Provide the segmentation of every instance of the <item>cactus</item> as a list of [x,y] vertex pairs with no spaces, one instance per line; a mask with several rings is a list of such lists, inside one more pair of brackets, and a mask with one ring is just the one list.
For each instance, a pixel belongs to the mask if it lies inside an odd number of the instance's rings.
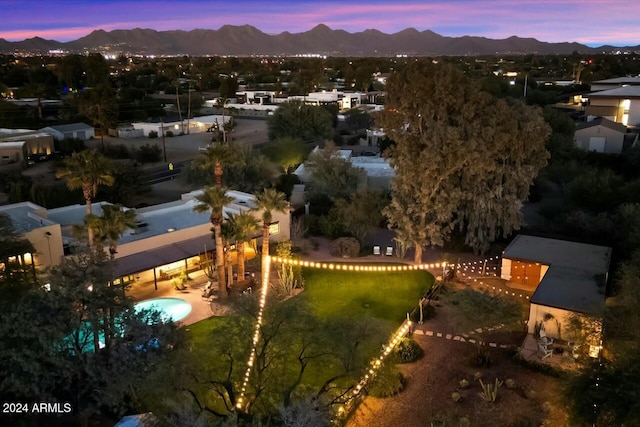
[[455,402],[459,402],[461,400],[462,396],[459,392],[453,392],[451,395],[452,400]]
[[506,379],[505,382],[506,387],[510,389],[515,389],[516,387],[516,383],[513,379],[509,378],[510,379]]
[[478,393],[482,399],[488,402],[495,402],[497,397],[498,392],[498,388],[502,385],[502,381],[500,381],[496,378],[494,385],[490,384],[484,384],[481,379],[478,379],[483,390],[483,391]]
[[474,379],[478,380],[482,378],[483,376],[484,375],[480,372],[475,372],[474,375]]
[[465,380],[467,379],[463,379],[458,383],[460,388],[467,388],[469,385],[469,381]]

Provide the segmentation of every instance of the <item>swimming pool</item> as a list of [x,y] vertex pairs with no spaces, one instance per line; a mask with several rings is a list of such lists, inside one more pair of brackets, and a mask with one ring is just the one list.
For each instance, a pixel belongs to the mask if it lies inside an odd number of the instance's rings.
[[167,315],[169,319],[175,322],[179,321],[185,318],[192,310],[191,304],[184,300],[179,298],[155,298],[147,300],[141,301],[134,305],[135,310],[152,309],[157,310]]

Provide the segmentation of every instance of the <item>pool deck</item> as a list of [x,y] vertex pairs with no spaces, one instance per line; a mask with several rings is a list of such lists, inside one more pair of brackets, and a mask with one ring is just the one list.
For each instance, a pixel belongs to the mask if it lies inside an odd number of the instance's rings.
[[183,290],[178,290],[172,285],[168,281],[159,283],[157,291],[154,287],[153,283],[135,284],[126,294],[136,302],[154,298],[179,298],[191,304],[192,310],[185,318],[177,323],[184,326],[206,319],[215,315],[221,315],[225,312],[224,308],[221,304],[211,303],[207,300],[202,300],[202,290],[209,279],[201,272],[197,272],[189,274],[190,278],[187,284],[187,289]]

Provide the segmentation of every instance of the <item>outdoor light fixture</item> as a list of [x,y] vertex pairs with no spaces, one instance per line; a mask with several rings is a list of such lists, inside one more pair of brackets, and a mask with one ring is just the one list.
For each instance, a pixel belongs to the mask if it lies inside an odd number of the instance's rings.
[[[456,266],[460,268],[467,268],[477,262],[450,264],[444,261],[438,263],[411,265],[384,266],[367,264],[358,265],[354,264],[336,264],[332,263],[307,261],[289,258],[268,256],[265,268],[262,275],[262,290],[259,302],[259,307],[252,342],[252,346],[239,396],[234,407],[239,411],[243,410],[246,404],[246,395],[251,373],[256,357],[256,349],[259,341],[261,327],[263,323],[263,316],[269,284],[269,273],[272,262],[277,263],[314,268],[334,270],[383,272],[433,269],[442,267],[444,269],[449,266]],[[354,398],[360,393],[383,365],[384,360],[392,351],[402,338],[410,332],[412,323],[407,314],[407,318],[403,323],[394,333],[389,341],[383,348],[379,356],[371,361],[371,366],[359,382],[351,392]],[[337,417],[344,415],[347,404],[337,406]],[[168,229],[169,233],[175,229]],[[487,258],[483,261],[486,265]],[[493,260],[493,257],[488,259]]]
[[168,228],[167,231],[169,233],[174,232],[175,230],[175,228]]

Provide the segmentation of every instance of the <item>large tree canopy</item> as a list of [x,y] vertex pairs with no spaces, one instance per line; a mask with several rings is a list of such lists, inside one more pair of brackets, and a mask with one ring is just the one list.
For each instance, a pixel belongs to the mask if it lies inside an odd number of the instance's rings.
[[397,237],[402,243],[416,246],[416,262],[421,259],[422,247],[426,245],[444,245],[454,227],[459,227],[465,234],[466,243],[479,252],[486,252],[492,240],[501,235],[507,235],[520,227],[522,220],[520,209],[533,180],[548,158],[545,143],[550,131],[539,111],[516,101],[497,99],[482,91],[458,69],[448,65],[417,62],[391,77],[387,85],[386,111],[378,117],[378,124],[396,144],[386,152],[396,170],[396,177],[393,183],[393,200],[386,213],[397,232]]
[[330,112],[322,106],[314,106],[305,104],[301,102],[288,102],[281,105],[269,119],[268,123],[269,131],[269,139],[273,140],[286,137],[299,138],[305,141],[311,141],[319,139],[328,139],[332,137],[333,133],[333,118]]

